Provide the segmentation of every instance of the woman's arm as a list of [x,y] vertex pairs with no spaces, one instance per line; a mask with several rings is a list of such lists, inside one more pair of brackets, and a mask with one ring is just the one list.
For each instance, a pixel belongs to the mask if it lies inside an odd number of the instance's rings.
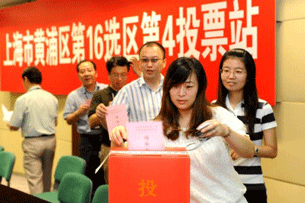
[[259,146],[255,146],[256,153],[254,154],[259,157],[270,158],[275,158],[277,155],[277,141],[276,132],[276,128],[273,128],[265,130],[263,132],[264,145]]
[[254,145],[248,136],[240,134],[234,131],[226,125],[221,123],[215,119],[206,121],[198,127],[198,128],[205,123],[209,121],[210,125],[200,131],[203,133],[202,137],[206,137],[221,136],[225,139],[230,146],[240,157],[251,158],[255,155],[255,150]]
[[255,150],[253,142],[252,142],[248,136],[239,134],[236,132],[232,130],[227,126],[226,125],[227,131],[228,133],[224,136],[223,136],[225,140],[229,143],[230,147],[238,156],[246,158],[252,158],[255,154]]

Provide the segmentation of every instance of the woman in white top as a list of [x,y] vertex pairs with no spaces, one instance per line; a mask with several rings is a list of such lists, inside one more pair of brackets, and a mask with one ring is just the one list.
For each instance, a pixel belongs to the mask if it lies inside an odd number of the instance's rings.
[[[233,167],[227,144],[237,152],[242,157],[253,157],[254,153],[254,147],[248,136],[246,136],[244,124],[222,107],[211,106],[205,96],[207,81],[205,72],[200,62],[193,58],[187,58],[183,57],[177,59],[169,66],[164,80],[161,110],[156,120],[162,121],[166,140],[166,146],[186,147],[189,151],[189,155],[191,160],[191,182],[190,186],[191,202],[219,202],[228,203],[247,202],[243,195],[246,190]],[[126,138],[126,131],[118,126],[111,134],[111,140],[115,142],[119,145],[123,142],[122,137]],[[208,124],[208,126],[198,131],[204,124]]]
[[[248,202],[257,202],[262,203],[267,202],[267,196],[261,166],[261,157],[268,158],[275,158],[277,155],[276,122],[272,108],[266,101],[259,99],[256,86],[256,68],[255,63],[250,53],[243,49],[233,49],[228,51],[224,54],[220,63],[219,71],[218,97],[216,103],[217,104],[227,109],[235,116],[243,122],[247,128],[247,132],[249,135],[255,146],[255,157],[248,159],[240,157],[232,150],[232,157],[234,161],[235,170],[239,173],[241,179],[247,189],[245,196]],[[264,145],[262,145],[262,141],[264,138]]]

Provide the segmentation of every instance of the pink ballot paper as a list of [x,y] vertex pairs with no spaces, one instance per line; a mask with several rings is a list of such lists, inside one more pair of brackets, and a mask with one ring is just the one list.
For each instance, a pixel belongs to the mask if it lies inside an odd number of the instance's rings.
[[165,150],[164,142],[164,138],[162,124],[161,122],[148,121],[146,122],[135,122],[127,123],[128,141],[128,149],[131,150],[161,150]]
[[126,123],[128,122],[128,117],[126,108],[125,104],[120,104],[118,105],[106,107],[108,112],[106,116],[106,120],[107,124],[108,132],[111,133],[113,129],[114,128],[121,125],[126,127]]

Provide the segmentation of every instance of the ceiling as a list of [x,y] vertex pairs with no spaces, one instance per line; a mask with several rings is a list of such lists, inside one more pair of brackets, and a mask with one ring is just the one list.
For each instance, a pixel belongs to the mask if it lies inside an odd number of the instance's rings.
[[0,0],[0,10],[10,7],[25,3],[27,3],[32,2],[37,0]]

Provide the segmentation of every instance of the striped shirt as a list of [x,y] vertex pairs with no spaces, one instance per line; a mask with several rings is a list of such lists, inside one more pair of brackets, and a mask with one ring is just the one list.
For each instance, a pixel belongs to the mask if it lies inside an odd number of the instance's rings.
[[129,122],[150,121],[154,119],[159,113],[161,108],[161,101],[163,90],[163,82],[164,78],[161,74],[161,80],[158,88],[154,91],[147,85],[143,77],[140,78],[124,86],[118,93],[112,102],[111,106],[119,104],[125,103],[129,119]]
[[[262,170],[261,167],[261,161],[260,157],[254,157],[252,158],[239,158],[234,161],[235,170],[238,172],[242,181],[248,188],[255,189],[265,189]],[[250,138],[254,144],[254,145],[258,146],[262,145],[263,131],[268,129],[275,128],[277,125],[271,105],[265,101],[259,98],[258,108],[256,114],[256,119],[254,127],[254,132],[250,134]],[[230,104],[228,96],[226,98],[226,105],[229,111],[233,113],[238,118],[242,121],[245,122],[244,101],[241,102],[233,109]]]

